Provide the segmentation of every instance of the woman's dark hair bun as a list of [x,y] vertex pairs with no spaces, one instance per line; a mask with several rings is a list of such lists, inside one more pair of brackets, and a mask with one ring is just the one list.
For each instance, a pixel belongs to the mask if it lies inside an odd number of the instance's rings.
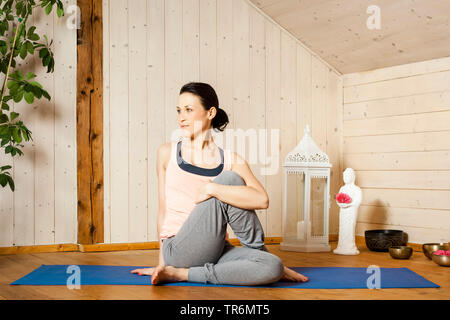
[[179,94],[181,95],[182,93],[187,92],[197,95],[200,99],[203,106],[205,110],[209,110],[212,106],[216,108],[216,114],[212,121],[212,128],[219,131],[223,131],[229,122],[228,114],[221,108],[219,108],[219,103],[217,95],[215,91],[212,86],[206,83],[198,82],[189,82],[182,87]]

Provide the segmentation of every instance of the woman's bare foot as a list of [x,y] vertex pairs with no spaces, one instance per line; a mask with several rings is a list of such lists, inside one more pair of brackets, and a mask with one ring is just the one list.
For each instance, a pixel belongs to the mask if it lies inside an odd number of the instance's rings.
[[286,267],[284,267],[284,274],[280,281],[306,282],[309,280],[308,277],[304,276],[305,275],[300,274],[293,270]]
[[152,275],[152,284],[155,285],[162,282],[168,282],[187,281],[188,279],[188,269],[186,268],[176,268],[172,266],[161,266],[163,267],[157,266]]

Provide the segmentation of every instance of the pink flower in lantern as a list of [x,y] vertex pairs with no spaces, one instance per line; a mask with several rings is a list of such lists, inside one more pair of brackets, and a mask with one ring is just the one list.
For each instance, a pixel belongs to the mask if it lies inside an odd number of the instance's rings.
[[344,193],[338,193],[336,196],[336,201],[340,203],[345,203],[347,204],[352,202],[352,198],[348,195]]

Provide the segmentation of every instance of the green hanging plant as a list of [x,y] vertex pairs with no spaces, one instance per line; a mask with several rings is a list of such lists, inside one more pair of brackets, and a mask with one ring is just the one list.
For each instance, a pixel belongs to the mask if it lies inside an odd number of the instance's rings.
[[[0,110],[0,149],[4,149],[5,154],[9,154],[13,157],[17,155],[22,156],[23,143],[32,140],[32,133],[20,119],[20,114],[10,110],[8,102],[13,101],[17,104],[24,99],[28,104],[32,104],[36,98],[41,100],[42,96],[50,101],[50,96],[40,83],[36,81],[34,73],[29,72],[25,75],[19,70],[13,71],[16,66],[16,59],[18,55],[23,61],[30,55],[34,55],[37,49],[43,67],[47,67],[47,73],[52,73],[54,69],[54,57],[51,48],[53,40],[49,42],[47,36],[43,34],[44,42],[36,32],[36,26],[27,26],[27,21],[33,12],[33,8],[40,6],[45,10],[46,15],[50,14],[56,4],[57,17],[64,16],[64,9],[61,0],[43,0],[39,1],[29,0],[0,0],[0,74],[5,75],[1,89]],[[8,185],[13,192],[15,188],[13,179],[9,170],[13,168],[8,165],[4,166],[0,166],[0,187]],[[13,36],[8,37],[11,27]]]

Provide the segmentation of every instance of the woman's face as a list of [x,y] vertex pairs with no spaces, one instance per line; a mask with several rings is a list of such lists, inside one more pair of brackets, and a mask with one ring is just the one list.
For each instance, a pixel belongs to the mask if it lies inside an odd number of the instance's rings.
[[215,114],[215,108],[211,108],[210,110],[206,111],[202,105],[199,97],[189,92],[185,92],[179,96],[178,102],[178,106],[176,107],[177,113],[177,121],[179,126],[183,133],[183,137],[191,137],[211,127],[211,121]]

